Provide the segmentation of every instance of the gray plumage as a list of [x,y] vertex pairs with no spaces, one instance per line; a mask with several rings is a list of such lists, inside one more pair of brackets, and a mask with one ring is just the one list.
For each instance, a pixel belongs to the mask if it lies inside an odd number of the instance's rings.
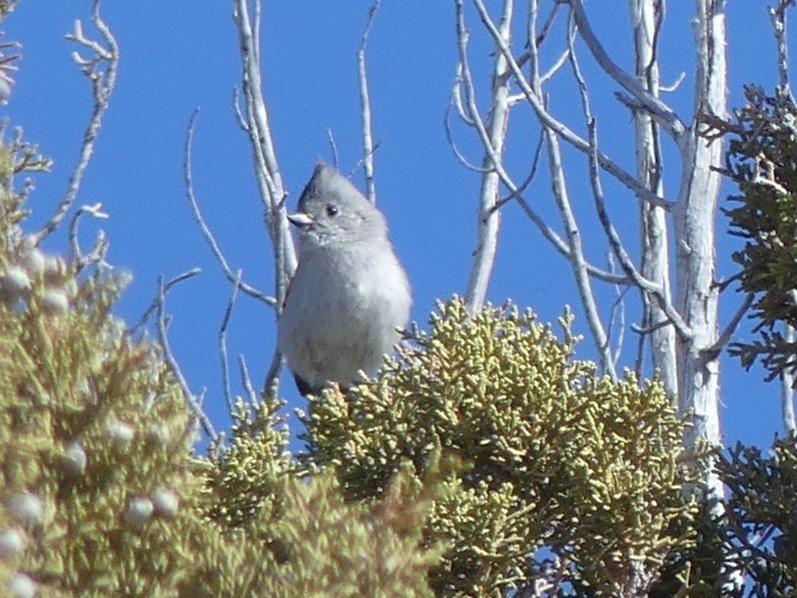
[[297,213],[288,218],[298,229],[299,262],[290,284],[279,323],[278,346],[293,373],[301,394],[315,393],[331,381],[347,387],[355,383],[358,370],[372,371],[381,366],[385,353],[390,353],[400,336],[396,329],[407,324],[412,299],[408,280],[388,238],[388,230],[384,216],[353,184],[334,169],[324,164],[318,164],[299,201]]

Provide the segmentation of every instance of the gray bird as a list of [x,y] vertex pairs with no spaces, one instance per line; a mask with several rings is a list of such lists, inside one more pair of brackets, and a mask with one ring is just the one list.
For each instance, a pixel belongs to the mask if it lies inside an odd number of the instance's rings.
[[330,166],[319,163],[299,200],[298,212],[287,217],[298,229],[298,266],[289,285],[283,310],[279,322],[278,346],[294,375],[298,389],[303,395],[314,394],[332,381],[345,388],[356,382],[358,371],[371,372],[381,365],[385,354],[391,353],[394,345],[399,339],[397,328],[405,326],[408,321],[412,299],[409,282],[388,238],[388,230],[384,216],[353,184]]

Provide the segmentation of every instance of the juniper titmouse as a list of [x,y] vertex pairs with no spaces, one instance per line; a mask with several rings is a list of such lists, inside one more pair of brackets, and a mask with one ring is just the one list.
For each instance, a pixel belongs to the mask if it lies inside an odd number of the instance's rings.
[[336,382],[345,388],[355,382],[358,370],[371,371],[381,365],[384,356],[400,338],[396,328],[407,324],[412,299],[407,277],[392,248],[385,219],[381,212],[359,192],[353,184],[330,166],[319,162],[299,201],[298,212],[287,217],[298,229],[299,264],[289,286],[279,325],[278,345],[294,375],[299,391],[304,395],[316,392],[329,382]]

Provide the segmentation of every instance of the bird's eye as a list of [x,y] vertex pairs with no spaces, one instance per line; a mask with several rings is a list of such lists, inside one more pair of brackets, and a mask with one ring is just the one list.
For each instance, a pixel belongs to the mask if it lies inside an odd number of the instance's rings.
[[339,210],[337,206],[333,204],[328,204],[326,207],[326,212],[328,216],[333,217],[337,215]]

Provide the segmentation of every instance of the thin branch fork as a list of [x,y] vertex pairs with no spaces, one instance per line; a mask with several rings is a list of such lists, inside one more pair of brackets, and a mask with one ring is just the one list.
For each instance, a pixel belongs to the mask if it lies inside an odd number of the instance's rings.
[[[597,158],[593,152],[590,159],[590,180],[596,205],[596,210],[601,223],[613,252],[619,261],[621,267],[634,284],[647,293],[653,296],[661,307],[669,320],[674,326],[680,337],[684,339],[689,339],[693,337],[694,333],[664,294],[662,289],[645,278],[639,273],[622,244],[616,230],[613,226],[606,211],[605,201],[600,180]],[[597,123],[593,117],[588,124],[590,133],[591,144],[597,148]]]
[[[583,153],[588,154],[593,151],[588,142],[550,114],[530,85],[508,46],[502,38],[495,24],[489,16],[482,0],[473,0],[475,6],[483,23],[493,38],[502,54],[506,57],[507,63],[513,74],[515,80],[543,126],[553,131],[565,141]],[[597,156],[600,167],[615,178],[626,187],[635,193],[637,197],[654,205],[670,210],[673,204],[655,194],[638,182],[636,178],[614,162],[605,154],[598,152]]]
[[643,108],[650,113],[653,118],[662,125],[679,145],[684,137],[688,132],[688,128],[669,106],[646,90],[637,80],[622,69],[612,60],[592,30],[582,4],[582,0],[567,0],[570,6],[574,20],[582,38],[597,62],[606,73],[636,99]]
[[115,86],[120,53],[118,44],[110,29],[100,15],[101,0],[94,0],[92,12],[92,22],[102,38],[101,42],[87,38],[83,31],[81,22],[76,20],[74,32],[66,36],[67,39],[94,52],[94,57],[85,60],[77,52],[73,53],[73,61],[80,66],[92,85],[94,105],[84,136],[84,140],[80,152],[80,156],[71,176],[66,192],[53,214],[47,222],[34,236],[36,245],[60,226],[78,194],[86,171],[92,158],[96,140],[101,130],[103,119],[108,107],[110,97]]
[[755,297],[755,293],[748,293],[740,306],[739,306],[724,330],[722,332],[716,342],[709,348],[704,351],[704,355],[710,359],[714,359],[718,357],[723,348],[729,343],[744,316],[752,305]]
[[73,216],[69,228],[69,241],[78,272],[92,263],[103,262],[108,249],[108,243],[104,231],[100,230],[97,236],[94,246],[90,252],[84,255],[80,246],[78,230],[79,222],[83,214],[88,214],[97,219],[105,219],[110,218],[108,214],[102,211],[102,203],[98,202],[92,205],[85,205],[80,207]]
[[[165,360],[183,392],[185,399],[197,418],[206,434],[214,441],[218,438],[218,434],[202,406],[202,396],[198,397],[192,393],[178,363],[173,354],[168,338],[168,319],[165,313],[165,300],[167,287],[159,277],[157,298],[154,305],[157,316],[157,324],[158,336]],[[188,277],[184,275],[179,279],[183,280]]]
[[194,129],[199,110],[197,108],[192,116],[188,127],[186,139],[184,165],[184,175],[187,197],[191,206],[194,217],[200,229],[214,256],[220,265],[228,281],[235,284],[248,295],[272,307],[277,307],[277,300],[273,297],[267,295],[240,280],[232,270],[224,254],[205,220],[195,195],[192,170],[192,153]]
[[[543,220],[522,196],[522,189],[518,187],[504,168],[501,157],[494,147],[490,136],[478,110],[475,99],[475,92],[472,75],[467,58],[467,46],[468,34],[464,24],[464,13],[462,9],[462,2],[457,1],[457,34],[459,55],[458,74],[458,85],[464,92],[464,105],[461,94],[457,93],[456,105],[461,117],[471,126],[476,129],[483,146],[489,159],[483,167],[472,166],[465,161],[466,166],[470,166],[484,175],[493,172],[500,178],[501,182],[510,192],[510,197],[515,199],[532,222],[561,255],[572,261],[572,251],[566,242],[552,229]],[[604,281],[619,284],[628,283],[627,279],[602,270],[583,260],[584,265],[590,275]],[[488,207],[493,211],[497,209],[498,203]]]
[[242,78],[245,103],[246,123],[242,128],[246,131],[251,146],[256,175],[264,208],[266,223],[274,251],[275,265],[276,308],[280,310],[284,301],[288,281],[296,266],[296,251],[292,241],[284,203],[286,196],[272,138],[267,107],[262,90],[261,66],[259,42],[261,15],[261,0],[254,0],[254,23],[250,15],[250,0],[235,0],[233,14],[238,31],[242,64]]
[[[159,289],[154,298],[139,320],[139,322],[129,330],[129,335],[134,335],[145,326],[147,322],[157,310],[160,297],[160,282]],[[170,291],[172,287],[201,273],[201,268],[194,268],[174,277],[162,285],[164,296]]]

